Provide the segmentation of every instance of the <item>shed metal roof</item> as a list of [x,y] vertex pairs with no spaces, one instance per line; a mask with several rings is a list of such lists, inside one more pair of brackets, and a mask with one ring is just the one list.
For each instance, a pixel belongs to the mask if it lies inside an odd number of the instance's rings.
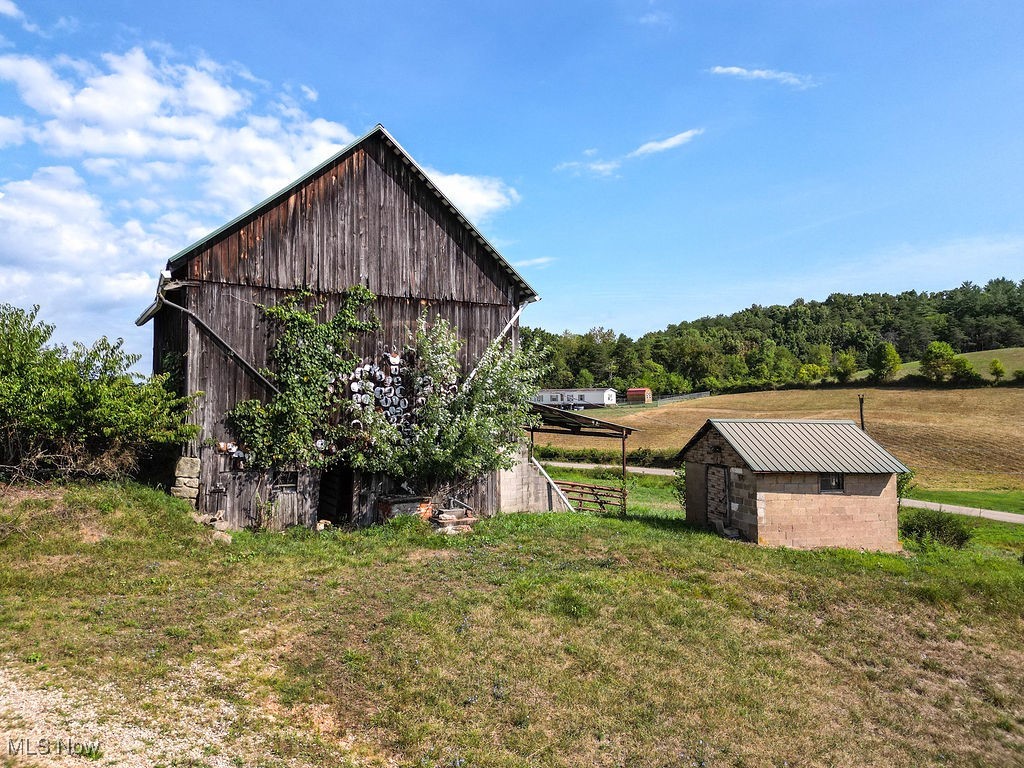
[[752,470],[759,472],[811,472],[888,474],[908,471],[904,465],[850,420],[770,420],[748,419],[710,419],[682,450],[683,454],[712,427],[719,432]]

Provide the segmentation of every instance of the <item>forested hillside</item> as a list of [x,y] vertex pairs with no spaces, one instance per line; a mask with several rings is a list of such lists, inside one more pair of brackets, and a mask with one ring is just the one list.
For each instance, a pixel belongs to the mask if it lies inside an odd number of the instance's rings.
[[871,354],[887,341],[904,361],[919,359],[932,341],[945,341],[959,353],[1024,345],[1024,283],[1001,278],[980,286],[967,282],[957,288],[933,293],[910,291],[899,294],[832,294],[824,302],[797,300],[788,306],[753,306],[740,312],[679,323],[634,339],[606,328],[595,328],[582,335],[566,331],[560,335],[536,328],[522,328],[523,340],[535,339],[551,347],[551,368],[544,386],[557,387],[608,385],[621,390],[633,386],[647,386],[659,394],[709,389],[717,391],[737,387],[767,387],[832,378],[845,381],[856,370],[869,367]]

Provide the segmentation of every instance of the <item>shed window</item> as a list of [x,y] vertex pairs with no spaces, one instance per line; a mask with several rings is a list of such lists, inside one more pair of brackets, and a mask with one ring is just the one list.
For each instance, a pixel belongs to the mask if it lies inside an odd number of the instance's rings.
[[298,490],[298,471],[279,471],[275,472],[272,483],[273,490],[277,492],[294,493]]
[[823,473],[819,475],[819,488],[821,493],[844,493],[844,475],[841,473]]

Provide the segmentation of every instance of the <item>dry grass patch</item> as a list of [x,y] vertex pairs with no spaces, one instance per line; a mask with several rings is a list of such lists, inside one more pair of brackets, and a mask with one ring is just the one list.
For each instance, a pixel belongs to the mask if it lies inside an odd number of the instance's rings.
[[[152,765],[583,766],[823,766],[1018,765],[1024,757],[1024,568],[1015,557],[1024,546],[1024,530],[972,520],[982,534],[962,553],[937,548],[897,557],[844,551],[798,552],[741,545],[688,529],[669,509],[668,491],[650,479],[648,507],[637,506],[623,519],[573,515],[506,516],[482,522],[470,537],[437,537],[413,519],[362,532],[238,534],[232,547],[210,547],[181,504],[136,486],[76,487],[58,493],[54,501],[102,525],[108,536],[92,545],[81,541],[79,517],[13,535],[0,544],[0,667],[27,692],[55,691],[112,735],[103,750],[110,764],[139,764],[119,735],[144,726],[161,751]],[[7,703],[15,727],[60,728],[27,702]],[[48,569],[46,557],[77,555],[75,568]]]
[[[970,389],[919,390],[888,388],[792,390],[723,395],[671,404],[615,417],[610,410],[607,418],[640,430],[629,439],[629,448],[680,449],[708,418],[760,418],[859,419],[857,393],[864,392],[867,429],[880,443],[917,472],[921,487],[974,490],[1024,489],[1024,443],[1021,439],[1021,415],[1024,411],[1024,387],[995,387]],[[593,448],[598,441],[558,437],[550,439],[552,445],[571,448]]]

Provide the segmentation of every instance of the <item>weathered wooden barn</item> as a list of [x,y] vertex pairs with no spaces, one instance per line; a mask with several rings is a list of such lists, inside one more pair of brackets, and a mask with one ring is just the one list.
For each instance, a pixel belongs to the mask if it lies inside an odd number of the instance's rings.
[[906,467],[851,421],[708,419],[679,454],[686,464],[686,521],[755,543],[799,548],[840,547],[898,551],[896,474],[907,471]]
[[[252,524],[266,509],[274,509],[273,525],[312,525],[319,517],[342,523],[367,524],[375,521],[375,496],[386,489],[381,478],[360,477],[344,467],[325,473],[260,473],[242,470],[234,458],[215,445],[231,440],[224,416],[239,401],[270,394],[258,368],[265,365],[269,342],[256,305],[274,305],[299,288],[309,290],[333,313],[343,291],[357,284],[366,286],[378,296],[374,308],[382,329],[357,352],[369,358],[407,343],[423,309],[451,321],[465,341],[462,363],[470,368],[492,340],[505,332],[517,337],[519,316],[525,305],[538,299],[536,292],[457,209],[382,126],[378,127],[264,202],[169,259],[154,301],[137,322],[154,321],[154,369],[179,371],[184,393],[202,392],[197,415],[202,434],[186,451],[175,494],[194,499],[200,511],[222,515],[235,528]],[[499,476],[482,479],[469,501],[481,513],[493,512],[501,506]]]

